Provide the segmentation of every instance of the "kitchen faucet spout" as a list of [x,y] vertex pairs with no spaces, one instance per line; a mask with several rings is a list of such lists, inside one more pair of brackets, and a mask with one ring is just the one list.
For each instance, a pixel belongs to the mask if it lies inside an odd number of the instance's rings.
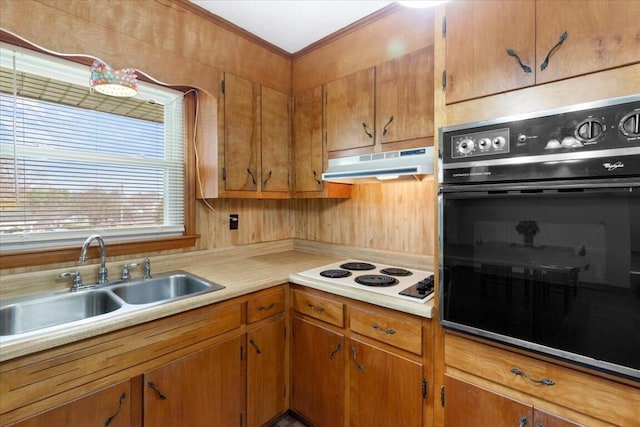
[[103,284],[108,282],[108,274],[106,266],[106,250],[103,238],[97,234],[93,234],[88,237],[83,243],[79,260],[80,263],[85,263],[87,259],[87,251],[90,245],[94,240],[97,241],[100,249],[100,267],[98,273],[98,283]]

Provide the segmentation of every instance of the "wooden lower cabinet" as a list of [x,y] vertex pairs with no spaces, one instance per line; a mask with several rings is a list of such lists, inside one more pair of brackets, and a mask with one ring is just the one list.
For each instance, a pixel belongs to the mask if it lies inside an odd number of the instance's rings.
[[580,425],[536,408],[531,405],[515,400],[509,397],[477,386],[460,379],[445,374],[445,427],[466,427],[471,425],[486,426],[522,427],[526,426],[545,427],[576,427]]
[[343,335],[319,325],[297,317],[292,318],[292,388],[291,405],[292,409],[300,414],[317,426],[324,427],[339,427],[344,425],[345,357],[345,339]]
[[422,364],[351,338],[349,345],[349,413],[350,427],[386,427],[390,426],[423,427],[423,398],[422,394],[423,374],[423,368]]
[[247,347],[246,351],[247,365],[247,427],[256,427],[261,426],[287,410],[286,392],[286,360],[285,356],[286,348],[286,334],[285,319],[281,316],[279,320],[268,323],[247,333]]
[[130,380],[115,385],[93,393],[89,395],[41,414],[12,425],[16,427],[55,427],[59,426],[72,427],[102,426],[107,427],[127,427],[131,425],[131,402],[132,398]]
[[143,397],[144,427],[151,427],[189,425],[194,427],[223,426],[240,426],[242,411],[242,370],[240,354],[241,348],[241,338],[238,336],[157,368],[144,374],[143,387],[144,392]]

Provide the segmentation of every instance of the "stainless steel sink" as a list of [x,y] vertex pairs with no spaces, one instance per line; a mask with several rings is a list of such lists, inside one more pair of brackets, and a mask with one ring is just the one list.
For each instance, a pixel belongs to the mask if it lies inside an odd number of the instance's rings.
[[0,308],[0,335],[4,336],[17,334],[67,323],[113,312],[123,306],[116,299],[107,292],[99,290],[76,293],[69,293],[11,303]]
[[119,285],[117,285],[110,290],[128,304],[148,304],[161,301],[173,300],[184,297],[213,291],[223,289],[224,287],[184,272],[174,272],[163,276]]
[[141,279],[129,282],[108,283],[97,287],[59,294],[51,294],[0,301],[0,338],[5,342],[18,338],[25,333],[39,333],[56,326],[60,327],[78,321],[101,315],[101,319],[113,319],[132,312],[144,310],[145,308],[222,289],[222,286],[182,271],[173,271],[148,279]]

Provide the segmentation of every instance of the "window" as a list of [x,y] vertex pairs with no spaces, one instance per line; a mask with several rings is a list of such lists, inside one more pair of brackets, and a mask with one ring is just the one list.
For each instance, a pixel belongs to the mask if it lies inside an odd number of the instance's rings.
[[184,132],[183,93],[141,82],[140,93],[134,98],[113,98],[89,91],[90,67],[3,45],[0,54],[0,238],[3,251],[75,245],[95,231],[112,242],[184,235]]

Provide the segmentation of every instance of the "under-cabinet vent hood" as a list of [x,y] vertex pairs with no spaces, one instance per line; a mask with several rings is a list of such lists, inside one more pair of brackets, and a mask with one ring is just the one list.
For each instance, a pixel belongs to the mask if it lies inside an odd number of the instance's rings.
[[433,173],[433,147],[418,148],[361,155],[348,157],[329,159],[327,169],[322,175],[322,179],[329,182],[350,183],[378,183],[397,180],[421,180],[425,175]]

